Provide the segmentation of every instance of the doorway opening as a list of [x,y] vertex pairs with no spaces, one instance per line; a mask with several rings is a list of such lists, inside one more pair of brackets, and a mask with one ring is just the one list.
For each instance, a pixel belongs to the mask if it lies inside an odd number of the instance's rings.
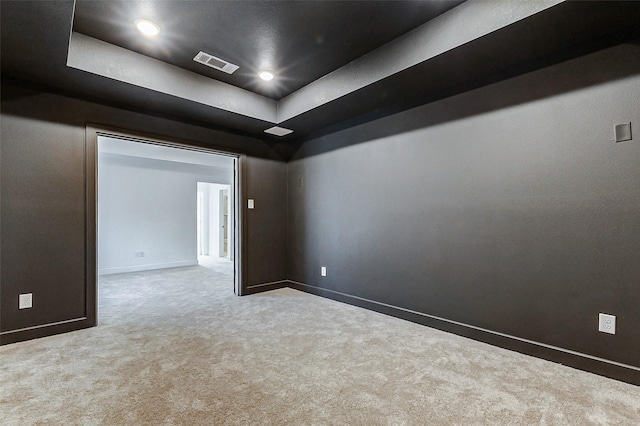
[[[163,280],[162,271],[172,274],[170,279],[184,286],[189,279],[225,281],[224,285],[216,285],[215,290],[240,294],[239,256],[240,252],[238,195],[239,179],[239,156],[159,141],[126,138],[121,136],[97,133],[97,232],[96,253],[98,284],[108,283],[113,289],[137,280],[139,289],[146,285],[145,275],[158,282]],[[183,280],[181,272],[186,274]]]
[[202,265],[209,265],[215,262],[229,262],[234,260],[234,252],[230,249],[233,245],[232,218],[230,197],[232,193],[232,185],[217,184],[206,182],[197,182],[197,245],[198,263]]

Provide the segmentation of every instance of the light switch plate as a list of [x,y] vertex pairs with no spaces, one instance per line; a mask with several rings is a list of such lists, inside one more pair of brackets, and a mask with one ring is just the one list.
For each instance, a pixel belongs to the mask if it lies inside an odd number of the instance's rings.
[[254,200],[252,199],[248,199],[248,209],[254,209]]
[[626,123],[615,125],[615,141],[620,142],[632,140],[631,123]]
[[321,269],[321,276],[327,276],[327,268],[324,266],[322,266]]
[[599,316],[599,324],[598,331],[610,334],[615,334],[616,324],[616,316],[612,315],[600,313]]

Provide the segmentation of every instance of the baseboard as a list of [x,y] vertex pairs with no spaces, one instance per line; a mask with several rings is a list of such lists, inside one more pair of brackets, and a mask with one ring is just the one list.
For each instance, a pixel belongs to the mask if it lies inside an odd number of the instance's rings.
[[63,321],[24,328],[16,330],[11,330],[0,333],[0,345],[3,345],[20,342],[38,338],[50,336],[92,327],[97,325],[87,318],[84,317]]
[[187,261],[181,261],[151,264],[136,265],[121,267],[98,269],[98,276],[134,272],[147,271],[149,270],[164,269],[180,267],[193,266],[198,265],[198,260],[189,260]]
[[286,280],[282,280],[278,281],[247,286],[243,294],[243,295],[247,295],[259,293],[278,289],[283,288],[290,287],[290,281]]
[[640,368],[551,345],[501,333],[431,315],[336,291],[310,285],[295,281],[289,281],[289,287],[305,292],[367,309],[423,325],[517,352],[558,363],[578,369],[635,385],[640,386]]

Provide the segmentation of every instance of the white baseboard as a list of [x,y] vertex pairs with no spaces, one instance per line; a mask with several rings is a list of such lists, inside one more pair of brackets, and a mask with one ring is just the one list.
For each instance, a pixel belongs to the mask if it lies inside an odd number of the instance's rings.
[[123,273],[135,272],[151,270],[171,268],[191,266],[199,265],[197,260],[190,260],[188,261],[180,261],[163,263],[153,264],[134,265],[130,266],[110,268],[98,269],[98,275],[107,275]]

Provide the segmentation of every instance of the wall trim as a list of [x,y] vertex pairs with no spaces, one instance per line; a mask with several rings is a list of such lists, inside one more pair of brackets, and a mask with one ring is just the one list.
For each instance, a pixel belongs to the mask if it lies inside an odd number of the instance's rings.
[[265,292],[282,288],[290,287],[290,280],[280,280],[276,281],[258,284],[251,285],[246,287],[246,292],[242,295],[247,295]]
[[552,345],[486,329],[457,321],[444,318],[345,293],[315,286],[292,280],[289,280],[291,288],[330,299],[367,309],[437,329],[510,350],[540,358],[592,373],[640,386],[640,367],[630,365]]
[[10,330],[2,332],[0,332],[0,335],[4,335],[32,330],[41,328],[54,326],[58,325],[86,320],[86,316],[77,318],[61,321],[45,324],[37,325],[29,327],[22,328],[14,330]]
[[109,275],[123,273],[135,272],[162,269],[176,268],[178,267],[195,266],[199,264],[197,260],[188,260],[186,261],[178,261],[162,263],[150,264],[135,265],[122,267],[106,268],[100,269],[98,271],[98,275]]
[[23,328],[14,330],[10,330],[0,333],[0,345],[5,345],[50,336],[93,327],[94,325],[88,317],[77,318]]
[[289,280],[280,280],[276,281],[258,284],[248,286],[247,288],[249,289],[253,288],[257,288],[265,286],[269,286],[282,283],[287,284],[292,281]]

